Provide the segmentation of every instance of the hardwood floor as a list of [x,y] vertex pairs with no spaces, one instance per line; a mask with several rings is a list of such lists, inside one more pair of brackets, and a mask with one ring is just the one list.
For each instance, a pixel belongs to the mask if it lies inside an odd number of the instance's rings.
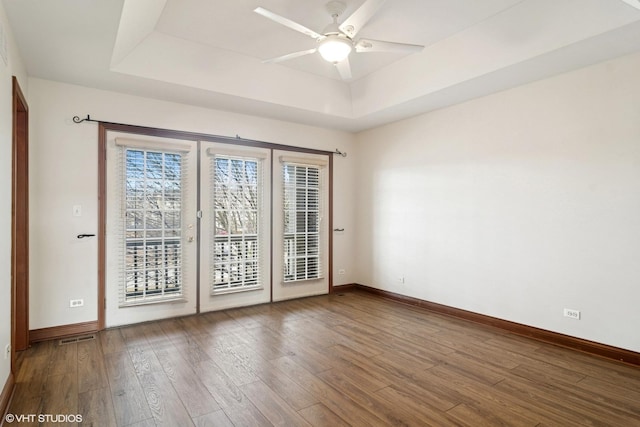
[[[103,331],[94,340],[62,345],[52,341],[39,343],[19,355],[15,394],[8,412],[15,415],[44,414],[81,414],[84,426],[301,426],[452,425],[477,426],[640,426],[640,369],[517,336],[503,331],[439,315],[361,292],[348,292],[341,295],[323,296],[168,320]],[[36,420],[17,424],[21,426],[40,425]]]

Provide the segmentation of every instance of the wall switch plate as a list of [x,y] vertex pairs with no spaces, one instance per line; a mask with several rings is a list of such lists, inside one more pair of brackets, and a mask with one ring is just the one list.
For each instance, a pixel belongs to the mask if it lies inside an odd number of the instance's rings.
[[10,357],[11,353],[11,345],[9,344],[8,343],[5,347],[4,355],[4,359],[8,359]]
[[565,308],[564,311],[564,316],[567,317],[577,320],[580,320],[581,314],[579,310],[569,309]]
[[74,217],[78,217],[82,216],[82,209],[81,205],[74,205],[73,208],[73,215]]
[[75,308],[80,307],[84,305],[84,303],[83,299],[76,299],[74,300],[70,300],[69,307],[71,308]]

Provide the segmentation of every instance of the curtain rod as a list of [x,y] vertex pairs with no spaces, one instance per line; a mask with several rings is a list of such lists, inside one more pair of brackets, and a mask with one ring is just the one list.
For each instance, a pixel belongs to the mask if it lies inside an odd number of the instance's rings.
[[[85,122],[90,122],[110,124],[116,125],[127,126],[131,126],[138,127],[140,126],[121,123],[109,122],[105,122],[98,120],[92,119],[88,113],[86,117],[82,119],[78,116],[74,116],[72,119],[73,123],[79,124]],[[236,134],[235,138],[227,136],[213,135],[209,135],[216,138],[220,138],[228,140],[235,140],[249,142],[254,142],[262,143],[263,141],[252,140],[243,138]],[[336,148],[334,152],[326,152],[343,157],[347,157],[347,153],[343,152]]]

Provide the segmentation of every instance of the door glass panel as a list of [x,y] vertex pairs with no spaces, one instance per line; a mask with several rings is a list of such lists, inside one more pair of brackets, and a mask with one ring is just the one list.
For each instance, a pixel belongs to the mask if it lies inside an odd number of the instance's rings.
[[182,155],[174,153],[125,148],[124,181],[125,230],[124,237],[125,254],[124,267],[124,303],[132,303],[182,296],[182,221],[181,217],[183,176],[182,171]]
[[213,197],[214,232],[211,237],[211,250],[213,274],[211,280],[211,293],[235,290],[249,290],[261,286],[260,277],[260,250],[261,234],[259,218],[262,194],[261,189],[261,162],[257,159],[216,155],[212,157]]
[[319,226],[320,222],[320,167],[312,165],[304,165],[285,163],[282,168],[283,172],[284,246],[284,283],[321,278]]

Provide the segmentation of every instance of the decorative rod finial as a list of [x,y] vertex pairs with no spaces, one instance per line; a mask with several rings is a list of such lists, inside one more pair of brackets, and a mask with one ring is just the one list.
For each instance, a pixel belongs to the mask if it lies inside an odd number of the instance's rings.
[[87,121],[95,121],[90,118],[90,115],[87,115],[87,117],[81,120],[79,116],[74,116],[72,119],[74,123],[81,123]]

